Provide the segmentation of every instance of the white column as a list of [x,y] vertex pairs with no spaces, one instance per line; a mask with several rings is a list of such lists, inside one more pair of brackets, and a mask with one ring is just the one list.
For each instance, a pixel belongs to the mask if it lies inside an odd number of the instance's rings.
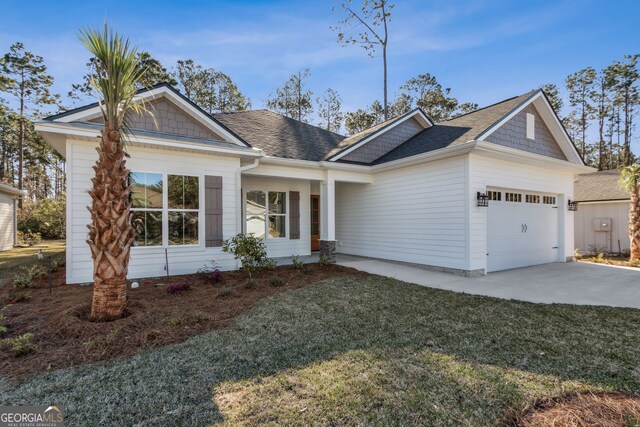
[[320,200],[321,222],[320,226],[321,228],[321,240],[330,241],[335,241],[335,180],[330,177],[326,177],[328,178],[320,183]]

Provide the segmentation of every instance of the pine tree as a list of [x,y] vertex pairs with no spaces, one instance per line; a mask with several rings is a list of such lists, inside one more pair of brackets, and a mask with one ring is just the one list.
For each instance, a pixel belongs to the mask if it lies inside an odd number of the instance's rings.
[[319,125],[329,131],[338,133],[341,127],[343,120],[343,115],[341,109],[341,99],[339,95],[335,90],[328,88],[322,97],[317,98],[318,114],[321,119]]
[[569,99],[572,106],[578,108],[578,112],[575,118],[580,129],[580,138],[581,155],[584,161],[587,156],[587,152],[586,131],[589,126],[594,114],[594,108],[591,102],[594,96],[594,90],[593,86],[596,76],[596,72],[592,67],[588,67],[570,75],[566,79],[566,86],[569,92]]
[[288,80],[279,88],[274,91],[266,101],[267,108],[275,111],[285,116],[308,123],[309,117],[313,112],[312,97],[313,94],[311,90],[306,89],[306,83],[310,73],[309,69],[305,69],[290,76]]

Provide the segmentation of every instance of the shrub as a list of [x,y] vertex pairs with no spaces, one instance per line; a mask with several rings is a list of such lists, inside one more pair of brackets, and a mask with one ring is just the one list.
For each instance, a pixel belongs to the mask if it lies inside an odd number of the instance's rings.
[[249,289],[255,289],[257,286],[257,282],[253,279],[251,278],[246,282],[245,287]]
[[299,270],[303,270],[304,268],[304,262],[299,259],[299,256],[292,256],[291,261],[292,261],[292,265],[295,269]]
[[181,293],[190,289],[190,284],[186,282],[179,284],[173,284],[168,286],[166,291],[170,294],[177,294]]
[[629,265],[633,267],[640,267],[640,259],[634,259],[629,261]]
[[24,204],[23,209],[20,210],[18,218],[18,227],[20,231],[27,232],[36,233],[47,239],[61,239],[65,237],[65,223],[66,219],[65,197],[57,199],[50,198],[38,200],[34,202]]
[[218,293],[218,297],[221,298],[226,298],[234,296],[235,294],[236,293],[234,288],[230,287],[224,287],[223,289],[222,287]]
[[7,331],[7,328],[5,324],[4,324],[6,319],[4,315],[0,313],[0,336],[4,335]]
[[270,278],[269,282],[270,286],[275,287],[279,287],[284,285],[284,283],[283,279],[278,276],[274,276]]
[[29,333],[26,333],[12,339],[6,339],[5,341],[9,346],[11,351],[15,357],[20,357],[35,351],[35,346],[32,342],[33,334]]
[[42,277],[47,275],[48,271],[46,267],[39,265],[33,265],[30,267],[22,267],[21,269],[24,273],[26,275],[32,278]]
[[169,319],[168,324],[171,326],[179,326],[183,323],[183,319],[179,316],[175,316],[177,317],[171,317],[173,318]]
[[16,289],[24,289],[33,287],[33,279],[29,276],[25,274],[20,274],[14,278],[13,284]]
[[66,257],[65,253],[62,253],[62,254],[52,258],[51,262],[51,266],[52,270],[57,270],[58,268],[66,266]]
[[215,261],[211,261],[211,265],[206,265],[199,269],[198,269],[196,274],[204,281],[216,284],[222,282],[222,274],[217,263]]
[[277,264],[278,265],[276,260],[272,258],[266,258],[262,264],[262,267],[268,270],[273,270],[277,268]]
[[18,240],[18,246],[32,246],[36,245],[41,242],[42,239],[40,234],[36,232],[26,231],[19,231],[17,236]]
[[31,295],[29,292],[14,292],[10,294],[9,299],[11,303],[16,303],[25,302],[29,300]]
[[322,255],[319,260],[319,264],[322,266],[327,266],[331,265],[329,258],[325,255]]
[[229,239],[228,239],[223,242],[223,252],[232,253],[236,259],[240,260],[242,265],[242,269],[248,272],[251,279],[252,273],[258,271],[267,258],[266,247],[264,241],[256,237],[252,234],[247,235],[243,234],[239,234]]
[[580,250],[576,248],[574,251],[574,259],[578,260],[582,259],[582,254]]

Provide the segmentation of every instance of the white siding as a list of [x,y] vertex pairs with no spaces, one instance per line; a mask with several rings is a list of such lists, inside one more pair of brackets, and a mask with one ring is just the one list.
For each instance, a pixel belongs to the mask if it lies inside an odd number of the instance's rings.
[[[267,251],[269,257],[288,257],[294,255],[310,255],[311,251],[310,246],[310,181],[306,180],[284,179],[244,175],[242,178],[243,201],[247,192],[255,190],[287,192],[286,238],[268,238],[265,240]],[[290,208],[288,191],[298,191],[300,194],[300,239],[289,240],[289,216]]]
[[[91,219],[87,207],[91,202],[88,192],[94,172],[92,168],[97,157],[94,143],[70,141],[67,143],[68,175],[67,224],[68,229],[67,246],[67,283],[80,283],[92,281],[92,272],[93,264],[87,242],[87,225]],[[205,175],[223,176],[223,223],[225,239],[238,233],[238,218],[237,203],[239,191],[237,184],[237,171],[240,165],[237,158],[133,147],[128,147],[131,158],[127,160],[127,167],[134,171],[142,171],[192,175],[199,175],[202,181]],[[182,274],[194,272],[208,262],[214,260],[224,269],[235,269],[238,265],[231,255],[222,252],[221,248],[205,248],[204,243],[204,203],[200,203],[199,231],[200,243],[197,247],[184,247],[172,246],[168,247],[169,269],[171,274]],[[161,276],[165,275],[165,252],[163,248],[134,247],[131,251],[131,259],[129,269],[129,278]],[[204,186],[200,184],[200,195],[202,201],[204,193]]]
[[476,195],[478,191],[483,193],[490,187],[524,190],[558,195],[559,222],[558,261],[562,262],[573,255],[573,229],[574,213],[567,210],[567,200],[573,197],[573,175],[569,172],[565,172],[551,166],[547,168],[534,166],[524,163],[519,163],[474,155],[469,155],[469,192],[468,196],[470,237],[469,247],[470,270],[486,269],[486,219],[487,209],[476,206]]
[[466,190],[465,159],[460,157],[374,174],[373,184],[358,184],[336,183],[336,226],[337,252],[341,253],[458,269],[468,269],[467,252]]
[[7,250],[13,248],[15,241],[14,203],[14,199],[8,195],[0,193],[0,250]]
[[[575,212],[575,244],[576,248],[584,252],[591,252],[594,248],[598,251],[604,250],[613,252],[628,251],[630,247],[630,241],[628,232],[629,210],[629,201],[623,201],[621,202],[597,203],[580,203],[577,212]],[[593,231],[593,218],[612,218],[611,232],[597,232]]]

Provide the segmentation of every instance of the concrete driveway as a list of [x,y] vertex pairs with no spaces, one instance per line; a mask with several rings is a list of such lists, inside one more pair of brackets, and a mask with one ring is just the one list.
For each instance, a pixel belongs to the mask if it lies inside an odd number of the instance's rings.
[[640,269],[625,268],[585,263],[556,263],[491,273],[485,276],[473,278],[460,277],[446,273],[436,272],[394,263],[341,255],[337,259],[338,264],[420,285],[459,292],[540,303],[560,303],[586,305],[602,305],[606,306],[640,308]]

